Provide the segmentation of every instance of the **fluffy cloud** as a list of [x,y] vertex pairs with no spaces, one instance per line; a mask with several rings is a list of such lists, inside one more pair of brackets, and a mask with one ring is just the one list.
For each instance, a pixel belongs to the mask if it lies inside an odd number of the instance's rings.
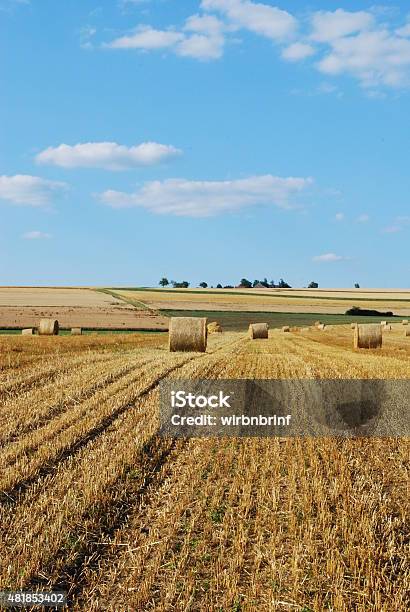
[[65,183],[43,179],[39,177],[28,175],[15,175],[13,176],[0,176],[0,200],[4,200],[12,203],[33,206],[43,206],[49,204],[54,196],[65,189],[67,186]]
[[283,178],[267,175],[236,180],[220,181],[193,181],[182,179],[170,179],[163,181],[153,181],[145,183],[136,193],[127,193],[110,190],[100,194],[101,201],[114,208],[135,207],[141,207],[157,214],[168,214],[180,216],[201,217],[213,216],[226,212],[232,212],[247,207],[258,205],[273,205],[283,208],[291,208],[293,198],[308,187],[313,181],[309,178],[297,178],[293,177]]
[[123,170],[136,167],[156,164],[181,154],[180,150],[172,146],[160,144],[153,142],[146,142],[136,146],[129,147],[112,142],[91,142],[89,143],[80,143],[72,146],[64,144],[54,147],[50,147],[40,153],[36,157],[36,161],[41,164],[50,164],[66,168],[85,167],[100,168],[112,170]]
[[363,11],[353,12],[349,12],[342,9],[338,9],[333,12],[317,11],[312,18],[312,29],[311,38],[316,41],[321,42],[330,42],[366,29],[372,26],[374,22],[374,18],[372,14]]
[[287,60],[291,61],[295,61],[304,59],[314,54],[316,50],[311,45],[304,43],[297,42],[292,44],[285,48],[282,52],[282,57]]
[[105,46],[115,49],[130,49],[153,50],[165,49],[172,47],[182,40],[184,40],[184,36],[182,33],[170,30],[157,30],[148,26],[138,26],[132,35],[120,37]]
[[37,240],[48,239],[52,237],[49,233],[45,233],[40,231],[31,231],[24,233],[22,236],[23,239],[30,240]]
[[343,214],[345,213],[339,212],[337,214],[336,212],[335,219],[336,221],[340,221],[344,220],[345,215]]
[[311,259],[316,262],[335,262],[340,261],[346,259],[345,257],[338,255],[334,253],[326,253],[321,255],[315,256]]
[[201,4],[201,8],[207,11],[215,10],[221,13],[228,19],[230,23],[240,28],[246,29],[250,31],[276,41],[284,40],[294,33],[297,27],[297,21],[290,13],[273,6],[248,0],[202,0]]
[[[268,5],[247,0],[203,0],[200,5],[204,12],[216,11],[225,18],[224,22],[214,15],[204,14],[193,15],[187,19],[184,26],[179,30],[172,28],[164,30],[159,30],[149,26],[138,26],[131,34],[120,37],[103,46],[115,49],[137,49],[146,51],[161,50],[167,49],[180,56],[190,57],[201,60],[219,59],[222,55],[226,40],[226,32],[245,29],[278,42],[286,40],[295,31],[297,23],[295,18],[287,12]],[[303,45],[304,49],[300,48],[288,51],[289,54],[299,52],[298,60],[303,51],[306,55],[308,45]]]
[[381,85],[396,87],[409,85],[410,73],[410,40],[399,37],[385,29],[362,32],[354,36],[344,37],[331,42],[331,51],[318,63],[318,67],[321,72],[332,75],[349,74],[357,78],[365,87],[377,87]]
[[202,60],[214,60],[221,57],[232,32],[244,30],[271,40],[280,46],[281,57],[287,61],[302,61],[315,55],[319,58],[313,66],[321,73],[332,76],[349,75],[359,81],[361,85],[367,88],[369,95],[376,95],[381,87],[410,87],[410,24],[407,20],[401,28],[389,20],[389,15],[375,9],[367,11],[347,11],[340,8],[334,11],[317,11],[299,22],[291,13],[274,6],[250,0],[202,0],[199,6],[202,12],[189,17],[182,27],[157,30],[150,26],[138,26],[131,34],[119,37],[106,46],[116,49],[168,50],[177,55]]
[[201,60],[216,59],[222,56],[225,41],[222,22],[214,16],[204,15],[194,15],[187,19],[183,31],[169,30],[158,30],[148,26],[138,26],[133,34],[116,39],[105,46],[115,49],[137,49],[146,51],[161,50],[167,49],[180,56],[192,57]]

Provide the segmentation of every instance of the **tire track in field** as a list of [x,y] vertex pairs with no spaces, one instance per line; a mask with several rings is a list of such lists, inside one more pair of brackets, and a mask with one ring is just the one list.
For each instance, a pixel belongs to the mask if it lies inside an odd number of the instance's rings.
[[[113,503],[108,502],[110,513],[114,512],[115,521],[105,524],[101,522],[96,533],[94,528],[92,533],[93,541],[84,544],[79,557],[75,561],[64,566],[60,573],[60,578],[47,586],[52,589],[62,589],[70,592],[70,598],[73,602],[81,593],[85,587],[86,579],[86,574],[95,570],[105,558],[115,534],[124,528],[129,520],[130,513],[142,505],[143,499],[147,503],[155,490],[162,486],[167,475],[165,469],[178,443],[178,453],[183,452],[189,443],[189,439],[166,439],[161,441],[161,445],[166,444],[165,449],[154,462],[154,466],[151,474],[152,458],[150,452],[147,453],[143,463],[147,465],[148,476],[144,476],[143,485],[136,490],[135,487],[123,484],[129,470],[115,481],[110,488],[112,492],[108,498],[114,497],[120,483],[122,488],[122,496]],[[167,374],[161,377],[150,389],[150,393],[155,391],[161,380],[190,364],[211,356],[216,357],[219,352],[223,352],[241,342],[241,338],[214,350],[216,351],[189,359],[175,367]],[[201,372],[201,377],[214,374],[215,367],[219,370],[221,364],[212,359],[210,363],[204,364],[204,368]],[[150,449],[158,439],[155,433],[144,445],[144,449]],[[102,512],[103,516],[109,512]],[[31,586],[35,586],[35,580]]]
[[[120,471],[104,493],[103,511],[98,514],[98,522],[92,525],[91,529],[86,528],[86,540],[80,554],[81,559],[70,559],[69,554],[66,549],[62,549],[63,557],[59,559],[53,554],[51,563],[50,576],[53,572],[53,568],[58,567],[62,564],[62,569],[59,573],[60,579],[59,585],[64,575],[71,585],[73,576],[78,583],[90,559],[101,559],[109,544],[102,546],[100,541],[95,552],[93,541],[97,539],[104,540],[111,537],[111,533],[121,528],[128,520],[128,509],[134,507],[143,496],[148,486],[162,482],[162,469],[167,463],[175,444],[184,447],[187,441],[162,440],[158,438],[155,432],[146,439],[143,448],[148,449],[148,458],[142,459],[145,465],[141,464],[142,480],[138,487],[127,485],[127,474],[136,464],[125,464],[125,469]],[[160,381],[172,372],[182,368],[187,364],[194,361],[199,361],[221,351],[225,351],[235,343],[231,342],[217,348],[211,353],[203,355],[194,355],[168,369],[142,392],[137,395],[138,399],[156,390]],[[100,428],[100,432],[93,431],[88,437],[75,447],[77,452],[88,444],[95,440],[96,436],[107,428],[109,422],[105,422]],[[85,508],[82,512],[81,524],[71,528],[74,530],[66,533],[67,537],[71,537],[70,532],[74,536],[85,522],[87,514]],[[41,485],[39,482],[31,493],[30,504],[34,503],[38,493],[41,493]],[[149,460],[151,450],[154,445],[159,445],[160,451],[150,464]],[[121,407],[122,414],[128,407],[132,408],[136,398],[132,401]],[[94,520],[96,509],[93,505],[87,511],[91,512],[91,521]],[[9,512],[7,522],[12,530],[12,520]],[[43,476],[54,470],[46,469],[42,471]],[[104,524],[104,517],[110,517],[108,523]],[[59,465],[60,473],[63,474],[63,466]],[[37,578],[32,578],[32,584],[36,584]],[[68,556],[68,562],[64,565],[64,558]],[[44,570],[42,565],[42,573],[44,577]],[[120,490],[123,494],[118,496]],[[142,430],[145,425],[141,424]]]
[[[221,351],[225,350],[229,347],[240,342],[243,338],[240,338],[217,347],[211,352],[198,355],[198,353],[166,369],[152,381],[148,384],[130,400],[122,404],[93,427],[81,438],[74,441],[62,450],[50,461],[38,469],[36,473],[29,477],[21,480],[10,488],[0,490],[0,505],[10,506],[14,506],[19,503],[26,492],[41,479],[54,472],[59,465],[73,457],[85,447],[106,431],[121,415],[134,406],[135,402],[144,398],[151,392],[158,388],[159,384],[166,378],[189,363],[201,360]],[[139,369],[140,363],[135,369]]]
[[[51,406],[44,415],[23,426],[16,432],[11,433],[3,438],[0,443],[0,451],[5,448],[8,444],[12,443],[23,436],[46,425],[50,420],[58,416],[63,412],[68,410],[75,405],[89,399],[101,389],[105,388],[117,382],[122,378],[126,376],[135,369],[135,365],[130,365],[115,373],[109,373],[86,389],[83,389],[73,396],[68,399],[64,399]],[[16,460],[17,456],[13,456],[10,461]]]
[[[50,383],[54,382],[61,374],[64,374],[77,367],[81,364],[81,359],[70,360],[62,366],[53,366],[40,373],[35,372],[26,379],[24,380],[0,385],[0,401],[4,399],[9,399],[14,395],[27,393],[38,387],[46,380]],[[106,356],[97,355],[88,363],[91,365],[101,363],[108,360]]]

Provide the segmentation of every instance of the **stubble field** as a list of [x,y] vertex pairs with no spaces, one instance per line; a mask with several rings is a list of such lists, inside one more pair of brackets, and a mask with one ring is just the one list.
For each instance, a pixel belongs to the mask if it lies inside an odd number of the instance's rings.
[[285,334],[271,330],[269,340],[252,342],[237,332],[211,335],[206,354],[172,354],[167,351],[167,336],[156,334],[74,338],[0,337],[0,589],[33,588],[61,588],[69,591],[70,610],[218,610],[222,611],[259,610],[400,611],[408,608],[409,567],[408,562],[408,490],[409,442],[405,439],[207,439],[175,440],[158,438],[158,383],[167,378],[408,378],[410,374],[410,344],[399,327],[386,335],[383,349],[376,351],[353,351],[351,330],[341,325],[322,332],[315,330]]

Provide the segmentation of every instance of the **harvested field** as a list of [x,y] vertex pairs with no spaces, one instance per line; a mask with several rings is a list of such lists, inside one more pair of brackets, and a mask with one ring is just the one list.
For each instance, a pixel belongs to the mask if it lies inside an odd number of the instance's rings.
[[167,318],[140,305],[139,308],[110,294],[90,289],[64,288],[0,288],[0,329],[37,327],[40,318],[48,318],[57,319],[63,329],[70,329],[74,327],[81,327],[87,329],[151,329],[164,330],[168,329],[168,322]]
[[410,292],[400,291],[366,292],[347,290],[324,291],[316,290],[241,289],[189,289],[185,290],[177,289],[116,289],[114,293],[126,299],[137,299],[153,309],[160,310],[247,311],[342,314],[354,305],[363,308],[392,311],[396,314],[403,316],[410,315]]
[[175,440],[158,438],[158,382],[165,378],[410,378],[410,346],[399,323],[385,337],[382,350],[354,351],[352,330],[347,326],[287,333],[271,329],[268,340],[259,343],[248,340],[245,333],[212,334],[206,353],[168,353],[167,335],[129,335],[32,338],[9,336],[0,337],[0,589],[51,587],[69,590],[70,610],[155,610],[304,611],[403,610],[408,608],[408,507],[407,501],[409,441],[404,439],[207,439]]

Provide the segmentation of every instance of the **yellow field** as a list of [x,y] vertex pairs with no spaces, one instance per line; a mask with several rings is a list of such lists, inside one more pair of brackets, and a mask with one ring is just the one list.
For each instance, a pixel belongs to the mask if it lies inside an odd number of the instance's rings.
[[410,378],[410,338],[404,338],[401,326],[385,334],[383,350],[355,351],[352,347],[352,329],[342,326],[284,334],[273,329],[267,341],[252,342],[239,332],[210,335],[207,354],[167,352],[167,335],[131,335],[40,338],[0,336],[0,590],[40,586],[69,590],[70,610],[246,611],[399,611],[408,609],[408,474],[409,440],[399,439],[207,439],[175,440],[158,438],[158,383],[165,378]]
[[354,305],[363,308],[392,311],[396,314],[404,316],[410,316],[410,291],[398,290],[378,290],[355,291],[349,290],[299,290],[253,289],[246,290],[232,289],[205,289],[179,290],[181,289],[154,290],[115,290],[116,294],[126,299],[141,301],[152,309],[187,310],[216,310],[251,311],[342,314]]

